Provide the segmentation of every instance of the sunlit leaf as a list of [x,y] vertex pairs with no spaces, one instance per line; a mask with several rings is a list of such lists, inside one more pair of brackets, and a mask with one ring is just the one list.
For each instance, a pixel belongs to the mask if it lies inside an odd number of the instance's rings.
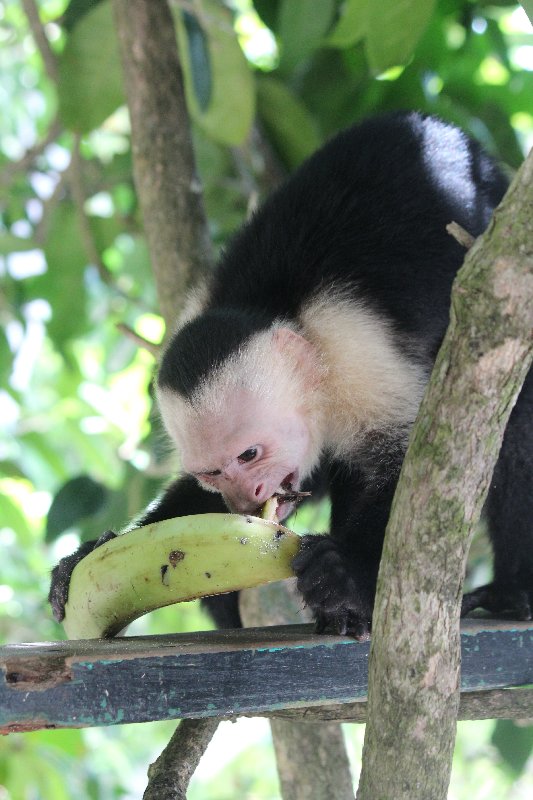
[[72,527],[84,519],[98,513],[106,502],[108,494],[108,490],[102,484],[98,483],[88,475],[83,475],[71,479],[63,485],[55,496],[49,509],[46,527],[46,541],[50,542],[66,530]]
[[290,90],[285,84],[273,78],[261,78],[258,82],[258,110],[262,121],[283,161],[291,168],[296,166],[317,149],[321,142],[320,137],[314,120],[304,105]]
[[111,3],[106,0],[84,15],[68,36],[65,48],[59,58],[59,80],[58,87],[60,116],[67,127],[80,132],[91,131],[104,121],[116,108],[124,102],[123,85],[116,36],[113,23]]
[[376,74],[382,73],[390,67],[406,64],[409,60],[433,13],[437,0],[380,0],[380,2],[370,2],[368,6],[367,19],[366,52],[371,69]]
[[192,65],[192,54],[182,12],[178,12],[175,16],[181,64],[184,71],[184,79],[188,108],[193,118],[208,135],[217,141],[229,145],[240,145],[249,132],[255,112],[255,100],[253,76],[233,29],[229,11],[216,0],[204,0],[202,7],[204,12],[198,21],[202,26],[206,38],[208,58],[203,59],[204,69],[209,69],[211,86],[210,99],[205,111],[200,105],[195,86],[199,82],[198,69],[201,64],[195,63],[196,77]]
[[4,527],[11,528],[16,534],[20,544],[30,544],[32,538],[31,535],[28,521],[17,503],[5,494],[0,492],[1,516],[0,527]]

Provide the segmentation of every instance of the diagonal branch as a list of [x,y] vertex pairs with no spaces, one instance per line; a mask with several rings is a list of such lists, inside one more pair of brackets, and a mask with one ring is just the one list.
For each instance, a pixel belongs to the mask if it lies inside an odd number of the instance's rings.
[[55,85],[58,79],[58,70],[56,57],[51,48],[39,15],[39,11],[35,0],[22,0],[22,5],[28,21],[34,40],[42,58],[46,72]]
[[166,747],[155,762],[148,769],[149,783],[142,800],[185,800],[188,785],[199,762],[214,734],[220,721],[216,718],[186,719],[181,721]]
[[369,677],[369,714],[358,800],[372,800],[383,797],[405,800],[420,797],[442,800],[447,796],[459,696],[459,616],[465,563],[472,534],[481,511],[510,414],[533,358],[533,151],[516,176],[486,233],[473,244],[454,283],[450,325],[437,359],[404,462],[385,539],[374,614]]

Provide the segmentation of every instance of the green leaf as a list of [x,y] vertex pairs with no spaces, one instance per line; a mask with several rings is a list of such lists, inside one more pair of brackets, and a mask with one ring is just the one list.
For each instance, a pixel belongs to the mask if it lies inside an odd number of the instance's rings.
[[33,294],[43,296],[50,302],[52,309],[52,318],[47,325],[48,333],[57,346],[61,346],[65,341],[78,335],[86,329],[85,294],[83,283],[85,269],[88,260],[81,239],[77,215],[73,203],[63,202],[54,209],[44,250],[48,268],[47,273],[32,280],[30,286]]
[[[87,329],[85,271],[89,261],[81,235],[77,210],[71,202],[65,200],[55,208],[51,216],[50,225],[44,251],[48,269],[46,273],[28,281],[28,293],[35,297],[46,297],[52,308],[52,318],[47,325],[48,334],[59,348],[64,342],[83,333]],[[96,248],[100,253],[111,244],[120,230],[116,219],[90,216],[88,220]]]
[[203,113],[207,109],[211,96],[212,85],[210,60],[207,39],[203,30],[194,16],[184,10],[183,15],[184,25],[187,37],[189,50],[192,82],[199,108]]
[[9,346],[6,334],[4,329],[0,329],[0,386],[4,387],[7,383],[12,370],[13,355]]
[[312,54],[315,49],[322,43],[331,26],[336,8],[335,2],[328,0],[284,0],[280,10],[279,23],[279,34],[281,42],[280,70],[285,71],[290,71],[300,62]]
[[93,8],[103,1],[101,0],[71,0],[65,11],[61,19],[61,22],[65,30],[71,31],[80,20]]
[[520,4],[521,4],[532,25],[533,25],[533,0],[521,0]]
[[409,60],[432,15],[436,5],[436,0],[380,0],[380,2],[370,2],[368,6],[367,24],[366,50],[370,67],[375,74],[379,74],[392,67],[406,64]]
[[517,779],[523,772],[525,765],[533,751],[533,725],[519,726],[511,720],[497,720],[492,737],[492,743],[497,749],[506,766],[513,776]]
[[17,504],[9,497],[2,492],[1,499],[2,515],[1,526],[11,528],[17,536],[21,545],[29,545],[32,540],[31,531],[27,519]]
[[202,6],[204,13],[198,21],[203,27],[207,49],[203,63],[203,70],[209,70],[209,76],[201,80],[205,82],[209,79],[211,87],[209,103],[204,110],[200,104],[196,89],[200,81],[199,70],[201,66],[199,59],[193,66],[193,56],[183,14],[177,12],[176,21],[180,59],[184,72],[184,81],[188,108],[193,118],[209,137],[223,144],[232,145],[241,144],[247,136],[255,115],[255,100],[253,76],[233,29],[231,15],[228,10],[216,0],[204,0]]
[[279,11],[281,3],[281,0],[254,0],[254,6],[258,15],[265,25],[273,31],[277,31],[277,27],[279,18]]
[[295,167],[316,150],[321,143],[320,137],[314,120],[305,106],[283,83],[273,78],[264,78],[258,80],[258,108],[259,114],[277,151],[285,163],[291,168]]
[[340,17],[337,23],[325,41],[328,46],[343,48],[348,47],[356,43],[365,37],[367,28],[367,19],[368,7],[372,0],[347,0],[341,6]]
[[0,256],[6,256],[13,252],[23,252],[38,249],[38,246],[33,240],[19,237],[7,232],[0,232]]
[[107,501],[108,491],[102,484],[96,482],[89,475],[81,475],[68,481],[63,485],[54,498],[48,513],[46,528],[46,541],[51,542],[66,530],[88,517],[95,515],[100,511]]
[[84,15],[69,35],[64,50],[59,58],[59,81],[58,85],[59,105],[59,113],[65,125],[71,129],[82,132],[88,132],[97,127],[124,102],[123,84],[116,37],[113,24],[111,3],[107,1],[101,3]]

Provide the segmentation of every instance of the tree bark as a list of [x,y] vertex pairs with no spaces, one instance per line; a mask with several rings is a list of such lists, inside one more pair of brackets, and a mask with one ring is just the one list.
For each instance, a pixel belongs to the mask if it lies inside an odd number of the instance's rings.
[[[294,719],[270,719],[282,800],[354,800],[353,784],[343,736],[340,724],[331,721],[313,725]],[[240,610],[243,623],[249,627],[310,621],[310,614],[302,605],[301,598],[296,589],[296,579],[292,579],[246,590],[240,592]]]
[[157,759],[148,769],[149,783],[142,800],[185,800],[188,786],[191,778],[196,768],[219,724],[219,720],[215,718],[191,719],[182,720],[166,747]]
[[517,175],[485,234],[472,247],[453,287],[450,325],[439,355],[415,426],[399,482],[386,535],[378,582],[370,659],[368,719],[358,800],[444,800],[447,795],[459,699],[459,617],[464,571],[469,544],[484,501],[510,412],[531,363],[533,311],[533,153]]
[[[182,79],[172,17],[166,0],[113,0],[114,14],[119,43],[132,129],[132,150],[135,182],[143,217],[162,314],[169,332],[181,307],[187,288],[208,271],[213,259],[199,180],[196,173]],[[339,800],[353,798],[346,755],[338,725],[315,726],[315,735],[309,735],[309,725],[305,730],[307,753],[317,747],[325,764],[331,764],[331,769],[322,770],[324,782],[317,784],[316,794],[305,793],[308,800],[329,797],[337,779],[349,784],[350,794],[334,793]],[[278,766],[286,800],[296,797],[296,785],[307,785],[308,760],[297,759],[300,748],[296,746],[304,733],[298,723],[279,721],[273,734],[283,763]],[[186,765],[179,762],[171,769],[176,750],[171,744],[149,771],[150,780],[145,797],[181,797],[190,777],[176,781],[176,772],[182,773]],[[189,743],[188,734],[195,736],[197,730],[181,723],[175,735],[177,741]],[[285,730],[290,741],[285,747]],[[329,787],[330,791],[319,789],[321,785]]]
[[271,726],[277,766],[283,800],[354,800],[353,787],[342,730],[340,724],[324,721],[313,724],[296,721],[272,718]]
[[[466,692],[461,695],[458,716],[458,720],[504,719],[529,720],[533,718],[533,690],[528,687]],[[320,721],[330,721],[352,723],[366,723],[368,706],[366,701],[335,705],[313,706],[301,709],[283,709],[262,715],[277,719],[291,719],[314,723]]]
[[211,268],[212,252],[205,214],[201,184],[196,169],[172,15],[166,0],[112,0],[131,122],[134,177],[144,222],[161,311],[167,325],[167,331],[171,330],[184,300],[186,290]]
[[[181,309],[187,289],[210,270],[213,258],[200,180],[197,174],[173,20],[167,0],[113,0],[113,8],[131,124],[133,170],[161,311],[169,335]],[[180,723],[168,746],[150,768],[145,798],[185,798],[188,783],[220,720],[215,718],[207,720],[185,720]]]

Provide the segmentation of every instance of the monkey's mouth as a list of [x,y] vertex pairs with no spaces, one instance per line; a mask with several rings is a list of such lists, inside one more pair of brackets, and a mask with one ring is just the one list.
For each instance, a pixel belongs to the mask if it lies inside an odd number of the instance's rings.
[[278,489],[274,494],[277,499],[278,503],[276,511],[276,516],[279,522],[286,519],[292,512],[299,501],[305,497],[310,495],[310,492],[300,492],[298,489],[299,484],[298,479],[298,472],[294,471],[287,475],[280,485]]

